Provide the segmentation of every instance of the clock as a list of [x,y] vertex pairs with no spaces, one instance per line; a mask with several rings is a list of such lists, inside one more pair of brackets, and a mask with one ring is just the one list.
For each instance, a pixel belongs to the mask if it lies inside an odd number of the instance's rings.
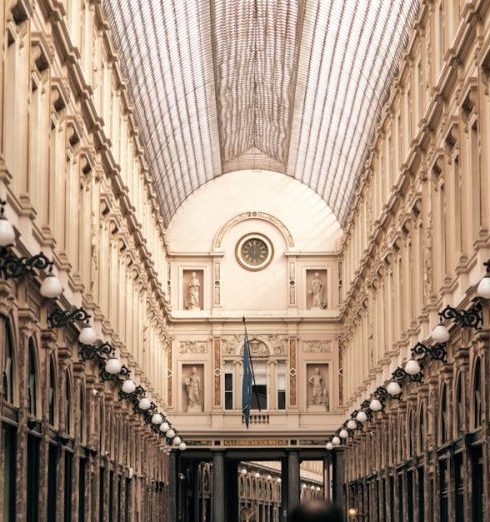
[[260,234],[248,234],[241,238],[236,247],[236,252],[235,252],[237,260],[243,268],[254,271],[261,270],[267,267],[272,260],[273,254],[273,248],[269,239]]

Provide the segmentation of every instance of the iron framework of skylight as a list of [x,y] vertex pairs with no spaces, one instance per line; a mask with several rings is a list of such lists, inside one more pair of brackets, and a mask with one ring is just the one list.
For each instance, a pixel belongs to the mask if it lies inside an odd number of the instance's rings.
[[147,157],[167,223],[187,196],[207,181],[232,170],[255,168],[275,170],[294,177],[311,187],[323,198],[343,225],[364,161],[374,128],[420,0],[105,0],[114,40],[128,80]]

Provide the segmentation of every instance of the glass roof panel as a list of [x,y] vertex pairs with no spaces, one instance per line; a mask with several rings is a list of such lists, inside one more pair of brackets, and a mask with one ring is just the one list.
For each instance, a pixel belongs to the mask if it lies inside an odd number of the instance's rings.
[[377,118],[419,4],[418,0],[104,0],[114,39],[128,80],[147,158],[161,200],[166,224],[189,193],[204,183],[230,170],[268,166],[303,181],[324,198],[341,223],[345,221],[356,183],[364,162]]

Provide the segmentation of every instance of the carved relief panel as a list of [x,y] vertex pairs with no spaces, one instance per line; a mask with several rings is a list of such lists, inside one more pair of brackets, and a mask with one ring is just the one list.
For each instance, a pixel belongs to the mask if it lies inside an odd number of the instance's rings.
[[182,300],[185,310],[203,310],[203,301],[204,291],[203,287],[204,279],[204,271],[201,269],[183,270]]
[[327,291],[327,269],[308,269],[306,272],[306,308],[310,310],[316,309],[321,310],[328,308]]

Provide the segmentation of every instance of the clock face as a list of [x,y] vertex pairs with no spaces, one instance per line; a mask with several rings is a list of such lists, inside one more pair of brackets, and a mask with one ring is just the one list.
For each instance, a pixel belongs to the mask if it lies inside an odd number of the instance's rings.
[[261,265],[267,258],[268,254],[268,248],[265,242],[258,238],[251,238],[241,245],[241,257],[249,264],[255,266]]
[[256,234],[249,234],[241,239],[237,245],[236,250],[236,256],[239,263],[245,268],[249,270],[260,270],[268,266],[272,259],[273,250],[272,245],[268,239],[263,236]]

